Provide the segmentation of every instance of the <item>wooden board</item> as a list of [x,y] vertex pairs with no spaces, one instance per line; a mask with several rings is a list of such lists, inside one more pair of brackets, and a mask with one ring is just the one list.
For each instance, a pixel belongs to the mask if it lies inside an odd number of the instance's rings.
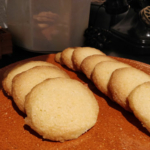
[[[27,60],[42,60],[53,63],[59,67],[67,72],[70,76],[70,77],[80,81],[88,85],[93,92],[98,102],[100,108],[97,122],[95,126],[87,132],[79,137],[78,139],[67,141],[63,143],[57,142],[53,142],[48,140],[44,140],[41,136],[24,124],[25,115],[19,111],[14,102],[12,98],[7,96],[2,89],[1,81],[0,84],[0,149],[3,150],[64,150],[146,150],[150,149],[150,134],[141,124],[136,118],[133,114],[126,111],[117,104],[113,102],[99,91],[98,91],[94,85],[84,74],[71,71],[65,67],[60,65],[54,61],[55,53],[50,55],[44,55],[29,59]],[[136,61],[121,58],[113,57],[118,60],[129,64],[150,74],[150,65]],[[16,63],[8,66],[0,70],[0,80],[2,81],[4,71],[9,68],[13,67]]]

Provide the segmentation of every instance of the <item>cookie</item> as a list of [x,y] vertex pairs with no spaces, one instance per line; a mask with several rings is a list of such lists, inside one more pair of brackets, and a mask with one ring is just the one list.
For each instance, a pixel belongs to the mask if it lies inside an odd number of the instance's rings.
[[131,111],[131,110],[128,103],[127,98],[128,96],[134,88],[141,84],[145,82],[150,81],[150,76],[144,72],[135,68],[131,67],[126,67],[128,68],[122,68],[115,70],[112,74],[108,85],[108,89],[114,101],[124,108],[126,110]]
[[117,61],[103,61],[105,62],[101,62],[96,65],[92,73],[91,78],[91,79],[96,87],[103,93],[110,98],[111,98],[111,97],[108,90],[108,84],[111,76],[113,72],[117,69],[127,67],[131,67],[130,65]]
[[81,71],[80,68],[80,66],[83,60],[87,57],[91,55],[97,54],[102,55],[106,55],[104,53],[97,49],[89,47],[79,47],[75,49],[72,56],[72,60],[74,65],[76,69],[76,70]]
[[36,66],[38,67],[34,67],[15,76],[12,81],[12,96],[14,101],[18,107],[22,112],[25,112],[24,108],[25,96],[30,92],[32,88],[41,82],[48,78],[53,78],[60,77],[69,78],[68,74],[62,70],[55,68],[57,67],[43,66]]
[[146,129],[150,132],[150,106],[149,108],[150,104],[150,82],[146,82],[138,86],[130,93],[128,97],[129,105],[133,112],[136,117],[137,118],[138,118]]
[[73,52],[75,49],[75,47],[70,47],[62,51],[61,58],[64,65],[65,65],[70,69],[75,71],[75,68],[72,61],[72,56]]
[[20,73],[36,66],[49,66],[58,67],[50,63],[43,61],[28,61],[30,62],[20,63],[18,64],[8,72],[7,71],[7,75],[6,73],[5,76],[2,82],[3,88],[5,90],[7,94],[11,96],[12,80],[15,76],[16,75]]
[[55,61],[60,64],[63,64],[61,58],[61,56],[62,52],[58,52],[58,54],[57,52],[54,58]]
[[106,61],[118,61],[108,56],[104,55],[93,55],[91,56],[86,57],[83,61],[82,61],[80,69],[81,69],[81,70],[87,77],[88,78],[90,79],[91,75],[91,74],[93,70],[97,63],[98,65],[99,62]]
[[27,115],[24,122],[28,125],[45,139],[48,139],[54,141],[58,141],[63,142],[67,140],[70,140],[78,138],[81,135],[86,132],[95,125],[98,115],[99,111],[99,107],[96,99],[91,91],[79,81],[73,79],[59,78],[55,78],[51,79],[48,79],[39,84],[32,89],[30,93],[26,97],[25,108]]

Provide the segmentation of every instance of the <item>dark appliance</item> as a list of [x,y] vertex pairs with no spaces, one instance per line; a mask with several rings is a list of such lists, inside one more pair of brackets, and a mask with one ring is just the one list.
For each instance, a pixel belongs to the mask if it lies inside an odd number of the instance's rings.
[[[103,15],[100,16],[107,16],[107,25],[96,24],[96,22],[95,21],[93,25],[90,21],[89,26],[89,27],[85,32],[84,37],[85,35],[85,44],[96,48],[103,49],[111,48],[112,44],[115,45],[116,49],[120,52],[122,53],[126,53],[138,55],[145,55],[150,54],[150,1],[148,0],[112,0],[107,0],[98,8],[103,9]],[[99,15],[98,13],[97,18],[98,20]]]

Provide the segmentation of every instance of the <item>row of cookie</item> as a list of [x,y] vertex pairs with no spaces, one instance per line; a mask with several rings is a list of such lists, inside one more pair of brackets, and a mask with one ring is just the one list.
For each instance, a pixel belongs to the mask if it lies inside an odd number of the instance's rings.
[[[149,110],[150,100],[149,93],[143,92],[144,88],[144,87],[148,87],[149,88],[144,90],[149,92],[150,88],[150,76],[144,72],[133,67],[129,65],[118,61],[108,56],[107,56],[99,50],[93,48],[87,47],[79,47],[75,48],[68,48],[61,52],[62,53],[57,53],[55,57],[55,61],[63,65],[65,65],[69,68],[75,71],[79,71],[84,73],[90,80],[92,80],[95,85],[99,90],[126,110],[134,113],[137,118],[142,122],[146,128],[150,131],[150,120],[148,115],[150,114],[150,108]],[[142,107],[139,109],[140,105]],[[143,90],[140,91],[140,89],[143,89]],[[72,68],[69,66],[73,66]]]
[[[22,112],[26,113],[25,123],[42,136],[47,139],[55,141],[62,141],[69,140],[77,138],[88,130],[95,125],[98,116],[99,108],[97,101],[94,96],[92,92],[84,85],[78,81],[73,79],[70,79],[69,75],[58,67],[50,63],[42,61],[30,61],[28,62],[19,64],[7,72],[5,72],[5,76],[2,82],[3,87],[7,94],[12,97],[14,101],[18,107]],[[88,111],[91,115],[86,115]]]
[[69,78],[69,77],[66,72],[63,71],[58,68],[57,66],[47,62],[41,61],[28,61],[30,62],[20,63],[15,66],[10,70],[6,72],[5,72],[3,81],[2,82],[3,88],[8,95],[13,97],[14,102],[15,102],[19,109],[23,112],[25,112],[24,108],[25,96],[30,92],[33,87],[44,80],[48,78],[61,77],[65,77]]

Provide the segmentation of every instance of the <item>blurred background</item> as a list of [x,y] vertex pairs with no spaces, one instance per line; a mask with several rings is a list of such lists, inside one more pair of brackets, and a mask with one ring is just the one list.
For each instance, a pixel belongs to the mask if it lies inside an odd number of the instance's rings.
[[122,57],[136,60],[150,64],[150,0],[64,0],[58,0],[54,1],[48,0],[0,0],[0,68],[1,68],[14,62],[28,58],[46,54],[55,53],[63,50],[68,47],[81,46],[88,46],[96,48],[111,56]]

